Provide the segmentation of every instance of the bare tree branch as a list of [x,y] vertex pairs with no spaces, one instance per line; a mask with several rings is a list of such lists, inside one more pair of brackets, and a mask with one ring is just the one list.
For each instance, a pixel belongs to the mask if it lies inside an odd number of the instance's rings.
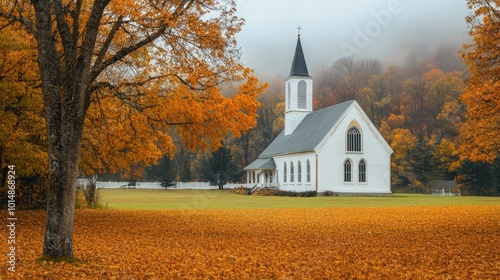
[[[161,25],[157,31],[147,36],[143,39],[139,41],[135,44],[124,48],[115,53],[113,56],[99,64],[95,64],[91,72],[90,81],[94,81],[101,72],[108,67],[113,64],[119,61],[131,53],[139,49],[152,42],[158,38],[163,35],[169,26],[167,22],[166,24]],[[180,16],[191,7],[195,0],[183,0],[172,15],[171,19],[175,19]]]
[[114,24],[103,45],[100,51],[94,64],[95,65],[100,65],[102,62],[107,52],[116,33],[119,29],[121,26],[123,22],[123,16],[119,16],[117,20]]
[[31,35],[35,35],[36,31],[35,26],[32,21],[25,17],[21,16],[21,12],[19,16],[14,15],[14,12],[19,5],[19,1],[16,0],[12,6],[12,8],[8,12],[1,10],[0,11],[0,17],[7,19],[12,21],[21,23],[26,28],[27,32],[31,34]]

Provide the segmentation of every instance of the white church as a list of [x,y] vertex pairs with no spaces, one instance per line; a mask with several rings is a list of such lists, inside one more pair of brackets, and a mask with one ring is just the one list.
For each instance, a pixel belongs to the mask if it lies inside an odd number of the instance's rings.
[[390,195],[390,156],[394,152],[355,100],[349,101],[316,111],[312,111],[313,97],[313,81],[308,72],[302,48],[299,33],[290,74],[285,80],[286,94],[285,128],[273,142],[260,154],[256,160],[244,168],[247,173],[247,187],[276,187],[282,190],[299,192],[308,191],[316,191],[320,193],[327,191],[340,195]]

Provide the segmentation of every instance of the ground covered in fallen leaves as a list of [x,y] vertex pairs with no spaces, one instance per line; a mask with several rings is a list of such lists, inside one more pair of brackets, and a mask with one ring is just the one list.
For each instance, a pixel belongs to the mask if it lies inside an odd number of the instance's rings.
[[[37,262],[42,250],[45,215],[43,211],[17,211],[18,223],[16,230],[16,248],[18,257],[15,274],[8,272],[5,260],[0,277],[14,279],[353,279],[500,279],[500,206],[467,206],[439,207],[418,207],[337,208],[307,209],[213,210],[170,210],[166,211],[112,210],[76,210],[74,252],[81,261],[74,263]],[[4,240],[2,255],[6,258],[8,240]],[[8,235],[5,225],[1,230],[1,236]]]

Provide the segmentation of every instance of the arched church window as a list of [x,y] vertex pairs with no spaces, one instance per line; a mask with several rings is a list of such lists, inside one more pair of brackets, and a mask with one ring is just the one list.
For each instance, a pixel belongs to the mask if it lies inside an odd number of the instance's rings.
[[350,159],[346,159],[344,163],[344,182],[351,182],[352,180],[352,164]]
[[283,182],[286,183],[287,181],[287,165],[285,161],[284,163],[284,167],[283,178]]
[[362,143],[361,134],[358,128],[354,127],[352,127],[348,130],[347,135],[346,143],[347,145],[347,151],[361,152],[362,150]]
[[307,89],[306,82],[302,80],[298,82],[298,90],[297,95],[298,93],[297,100],[298,104],[297,105],[299,109],[305,109],[307,108],[306,101],[306,87]]
[[290,182],[294,182],[294,167],[293,162],[290,162]]
[[366,163],[364,159],[361,159],[359,163],[359,169],[358,181],[361,182],[366,182]]
[[311,161],[307,160],[306,165],[306,182],[310,182],[311,180],[310,173],[311,169],[310,166],[310,162]]
[[301,161],[298,161],[298,168],[297,175],[298,173],[298,178],[297,182],[301,183],[302,179],[302,170]]

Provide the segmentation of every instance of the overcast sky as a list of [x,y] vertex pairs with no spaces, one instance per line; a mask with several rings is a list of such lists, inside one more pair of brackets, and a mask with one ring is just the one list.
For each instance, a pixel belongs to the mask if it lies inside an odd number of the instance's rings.
[[466,6],[466,0],[294,0],[237,0],[237,15],[244,18],[246,22],[242,30],[237,37],[242,53],[242,61],[246,66],[255,69],[258,77],[286,77],[289,73],[297,38],[297,26],[301,27],[301,40],[308,68],[310,73],[327,66],[337,59],[351,54],[359,58],[376,58],[382,60],[385,66],[393,64],[403,64],[411,51],[424,55],[442,45],[448,45],[457,48],[469,40],[464,17],[470,13]]

